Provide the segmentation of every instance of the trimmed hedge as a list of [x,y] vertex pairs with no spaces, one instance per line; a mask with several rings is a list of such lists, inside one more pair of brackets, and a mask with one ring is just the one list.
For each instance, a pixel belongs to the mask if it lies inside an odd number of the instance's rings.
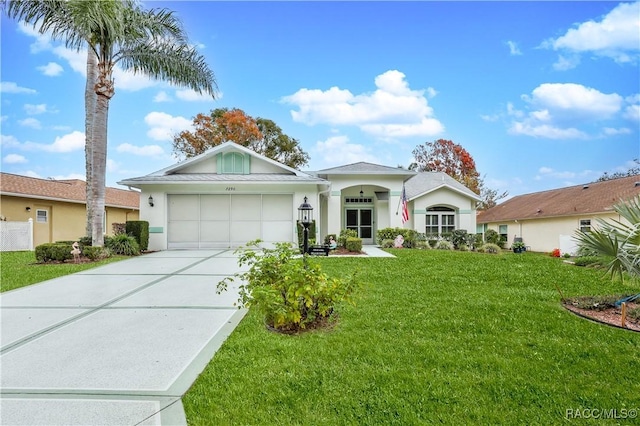
[[342,247],[347,248],[346,244],[348,238],[355,238],[359,237],[357,231],[349,229],[343,229],[338,237],[337,242],[338,246]]
[[133,236],[138,244],[141,251],[145,251],[148,249],[149,235],[149,221],[127,221],[125,228],[126,234]]
[[110,250],[100,247],[86,246],[81,249],[82,251],[82,255],[88,258],[92,261],[100,260],[107,258],[111,256]]
[[46,243],[40,245],[35,248],[35,256],[38,263],[52,262],[56,261],[63,262],[74,258],[71,252],[73,249],[70,243]]
[[347,237],[345,247],[348,251],[353,252],[361,252],[362,250],[362,239],[357,237]]
[[397,228],[384,228],[377,231],[376,236],[376,240],[377,244],[382,245],[383,240],[394,240],[398,235],[402,235],[404,239],[403,247],[408,248],[413,248],[415,245],[418,237],[418,233],[415,230],[411,229],[400,228],[396,227]]

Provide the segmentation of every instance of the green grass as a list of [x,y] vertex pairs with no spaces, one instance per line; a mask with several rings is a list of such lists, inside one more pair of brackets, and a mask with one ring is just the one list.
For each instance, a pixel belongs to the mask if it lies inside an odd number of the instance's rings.
[[[534,253],[493,255],[442,251],[394,250],[397,259],[379,258],[340,258],[322,259],[324,270],[333,275],[347,274],[358,268],[366,284],[355,306],[339,306],[339,323],[333,330],[290,336],[269,333],[255,311],[250,311],[182,400],[189,425],[313,425],[518,424],[563,424],[568,409],[640,409],[640,334],[586,321],[562,309],[555,285],[559,286],[566,297],[590,294],[637,293],[638,284],[605,281],[600,271],[565,264],[561,260]],[[580,420],[580,424],[633,424],[637,419]]]
[[0,291],[3,292],[15,289],[54,278],[82,271],[127,258],[124,256],[114,256],[97,262],[78,264],[71,263],[59,264],[37,264],[34,253],[30,251],[21,251],[17,252],[0,252]]

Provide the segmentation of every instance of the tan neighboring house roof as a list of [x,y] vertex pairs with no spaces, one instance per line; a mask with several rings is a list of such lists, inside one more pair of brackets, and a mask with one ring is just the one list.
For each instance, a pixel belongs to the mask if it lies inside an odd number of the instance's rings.
[[[85,204],[86,200],[86,182],[77,179],[67,180],[59,180],[41,179],[6,173],[0,173],[0,194],[10,196],[17,196],[26,198],[43,199]],[[135,191],[106,187],[105,204],[108,207],[114,207],[127,208],[139,210],[139,192]]]
[[494,207],[479,213],[477,217],[477,223],[481,224],[512,220],[517,220],[606,213],[613,211],[613,205],[640,194],[640,175],[632,176],[551,190],[516,196]]

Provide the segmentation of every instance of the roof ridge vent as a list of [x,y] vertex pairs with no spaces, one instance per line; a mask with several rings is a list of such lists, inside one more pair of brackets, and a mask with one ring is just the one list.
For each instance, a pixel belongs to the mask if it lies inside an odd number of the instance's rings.
[[582,189],[585,190],[583,189],[588,189],[589,188],[589,184],[584,184]]
[[640,181],[638,181],[634,183],[634,187],[639,187],[640,185]]

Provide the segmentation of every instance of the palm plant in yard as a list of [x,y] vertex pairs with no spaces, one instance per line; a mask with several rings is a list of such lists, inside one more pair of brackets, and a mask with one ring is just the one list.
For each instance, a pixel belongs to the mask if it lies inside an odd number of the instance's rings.
[[199,93],[207,93],[214,97],[216,85],[214,74],[205,61],[189,43],[187,36],[178,18],[172,12],[165,9],[143,10],[135,0],[15,0],[7,2],[6,9],[9,16],[37,27],[39,32],[51,34],[52,39],[64,41],[67,47],[77,50],[87,49],[87,80],[85,96],[86,120],[86,151],[88,230],[91,229],[93,245],[103,246],[103,221],[105,198],[108,111],[110,99],[115,95],[113,72],[116,63],[125,70],[142,73],[152,78],[166,80],[173,84],[187,87]]
[[588,232],[577,231],[575,237],[581,250],[588,255],[596,255],[604,258],[607,272],[613,277],[618,276],[623,280],[625,272],[635,279],[640,278],[640,195],[614,205],[614,209],[625,221],[612,219],[608,220],[598,219],[598,227]]

